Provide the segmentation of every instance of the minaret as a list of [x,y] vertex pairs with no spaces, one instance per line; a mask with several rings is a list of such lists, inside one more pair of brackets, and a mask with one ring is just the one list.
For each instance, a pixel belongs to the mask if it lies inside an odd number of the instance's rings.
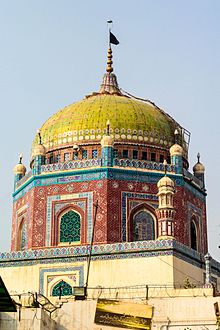
[[200,162],[200,155],[198,152],[197,156],[197,160],[198,160],[196,164],[195,164],[193,168],[194,176],[200,180],[203,184],[203,188],[205,188],[205,180],[204,175],[205,169],[204,165]]
[[158,181],[157,185],[158,189],[159,190],[157,195],[159,198],[159,206],[156,211],[157,216],[158,220],[158,239],[174,238],[174,224],[175,210],[173,204],[173,198],[175,191],[175,185],[173,181],[167,176],[166,172],[167,164],[166,160],[164,161],[165,175]]
[[104,136],[101,141],[102,151],[102,166],[113,166],[113,149],[114,141],[112,137],[111,138],[109,130],[110,126],[110,122],[108,119],[106,126],[107,124],[107,135]]
[[45,164],[45,160],[46,150],[42,143],[41,135],[39,129],[37,132],[38,136],[38,140],[39,140],[37,145],[33,148],[32,155],[34,161],[33,164],[32,172],[34,175],[39,174],[40,174],[41,170],[41,165],[43,165]]
[[170,151],[171,161],[171,165],[175,165],[176,167],[176,172],[177,174],[181,174],[183,171],[183,149],[178,143],[178,139],[179,133],[177,129],[176,129],[174,133],[175,137],[175,144],[171,146]]
[[26,167],[22,164],[23,155],[21,154],[19,158],[19,163],[15,166],[13,170],[14,174],[14,188],[16,188],[16,183],[21,180],[21,178],[25,175],[26,171]]

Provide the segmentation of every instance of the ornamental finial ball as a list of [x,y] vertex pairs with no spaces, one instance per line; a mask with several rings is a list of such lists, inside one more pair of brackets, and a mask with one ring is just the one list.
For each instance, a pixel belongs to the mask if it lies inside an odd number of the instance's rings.
[[23,154],[20,154],[19,157],[19,163],[15,165],[14,169],[13,170],[13,171],[15,175],[19,174],[23,176],[24,174],[25,176],[26,171],[26,167],[22,164]]
[[182,156],[183,154],[183,149],[179,144],[175,143],[175,144],[171,146],[170,151],[170,153],[171,157],[175,155],[178,156]]
[[197,162],[193,167],[193,172],[196,173],[204,173],[205,171],[205,167],[200,161],[200,155],[198,152],[197,157]]

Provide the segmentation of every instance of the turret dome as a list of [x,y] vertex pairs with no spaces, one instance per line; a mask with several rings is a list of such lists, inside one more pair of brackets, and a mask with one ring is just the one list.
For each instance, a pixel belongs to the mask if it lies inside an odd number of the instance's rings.
[[19,163],[15,165],[15,166],[13,170],[14,174],[17,175],[23,175],[21,176],[25,175],[26,171],[26,167],[22,164],[23,155],[21,154],[19,158]]
[[174,181],[167,176],[166,175],[160,179],[157,184],[158,189],[159,188],[164,187],[173,187],[175,186]]
[[183,154],[183,149],[179,144],[175,143],[175,144],[171,146],[170,151],[170,155],[172,156],[176,155],[178,156],[182,156]]
[[201,163],[196,163],[193,168],[193,172],[196,173],[196,172],[199,173],[204,173],[205,171],[205,166]]
[[33,157],[36,156],[45,156],[46,152],[46,148],[41,144],[36,144],[38,145],[35,145],[32,151],[32,155]]

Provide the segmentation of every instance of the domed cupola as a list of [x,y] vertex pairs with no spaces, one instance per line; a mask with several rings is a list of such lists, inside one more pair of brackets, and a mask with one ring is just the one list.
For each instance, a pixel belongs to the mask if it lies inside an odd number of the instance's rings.
[[[160,162],[169,157],[169,149],[175,142],[173,132],[177,127],[182,137],[184,130],[175,120],[149,100],[144,100],[134,97],[129,94],[125,94],[119,87],[116,76],[113,72],[112,49],[109,47],[107,66],[99,92],[95,92],[87,96],[82,100],[67,106],[50,117],[43,125],[40,130],[42,140],[42,144],[38,144],[38,134],[34,140],[32,150],[32,156],[39,153],[45,153],[45,159],[46,163],[56,163],[74,159],[92,158],[92,150],[96,149],[96,154],[101,155],[101,145],[104,140],[114,139],[114,148],[119,156],[123,158],[121,154],[124,148],[131,153],[132,149],[139,149],[140,156],[148,148],[147,154],[148,160]],[[187,160],[188,146],[183,139],[182,146],[184,156]],[[106,123],[109,119],[111,125],[109,136],[103,139],[107,134]],[[74,153],[74,145],[79,146],[79,152]]]
[[200,161],[200,155],[198,152],[197,157],[197,163],[193,166],[193,170],[194,176],[198,178],[203,184],[203,189],[205,185],[204,172],[205,174],[205,167]]
[[200,155],[198,152],[197,157],[198,161],[197,162],[193,167],[194,176],[195,175],[200,174],[204,174],[205,170],[205,166],[200,162]]
[[45,156],[46,154],[46,149],[42,143],[41,138],[40,130],[37,131],[38,137],[39,139],[38,144],[35,145],[32,150],[32,156],[33,158],[37,156]]
[[19,163],[16,165],[15,166],[13,170],[14,174],[14,187],[16,187],[17,182],[21,180],[25,175],[26,171],[26,167],[22,164],[23,155],[21,154],[19,158]]
[[24,176],[26,172],[26,168],[22,163],[23,155],[21,154],[19,158],[19,163],[16,165],[15,166],[13,170],[13,171],[15,175],[19,175]]
[[46,149],[42,143],[41,133],[39,129],[37,132],[38,138],[38,144],[35,145],[32,150],[31,162],[31,166],[33,174],[39,174],[41,170],[41,165],[45,165]]

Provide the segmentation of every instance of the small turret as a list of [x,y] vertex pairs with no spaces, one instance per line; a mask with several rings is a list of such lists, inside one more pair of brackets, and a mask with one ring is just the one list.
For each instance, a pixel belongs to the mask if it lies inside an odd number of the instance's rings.
[[33,166],[32,170],[33,174],[40,174],[41,170],[41,165],[44,165],[45,163],[46,150],[42,143],[41,134],[40,135],[40,130],[37,131],[39,142],[38,140],[38,144],[33,148],[32,152],[33,162]]
[[13,170],[14,174],[14,184],[16,185],[17,182],[20,181],[21,178],[25,175],[26,171],[26,167],[22,164],[23,157],[22,153],[19,157],[19,163],[15,166]]
[[178,143],[178,139],[179,133],[177,129],[176,129],[174,133],[175,137],[175,144],[171,146],[170,151],[171,160],[171,164],[176,166],[176,172],[177,174],[181,174],[183,170],[183,149]]
[[193,167],[194,176],[200,180],[203,184],[203,189],[205,186],[205,180],[204,175],[205,171],[205,167],[200,161],[200,155],[198,152],[197,157],[197,162]]
[[160,239],[164,239],[168,237],[170,238],[174,238],[174,222],[175,210],[173,204],[173,196],[175,192],[175,185],[172,179],[169,178],[166,174],[167,163],[165,159],[164,163],[165,171],[165,175],[158,181],[157,185],[158,189],[158,193],[157,195],[159,198],[159,206],[156,211],[157,216],[158,220],[158,238]]

